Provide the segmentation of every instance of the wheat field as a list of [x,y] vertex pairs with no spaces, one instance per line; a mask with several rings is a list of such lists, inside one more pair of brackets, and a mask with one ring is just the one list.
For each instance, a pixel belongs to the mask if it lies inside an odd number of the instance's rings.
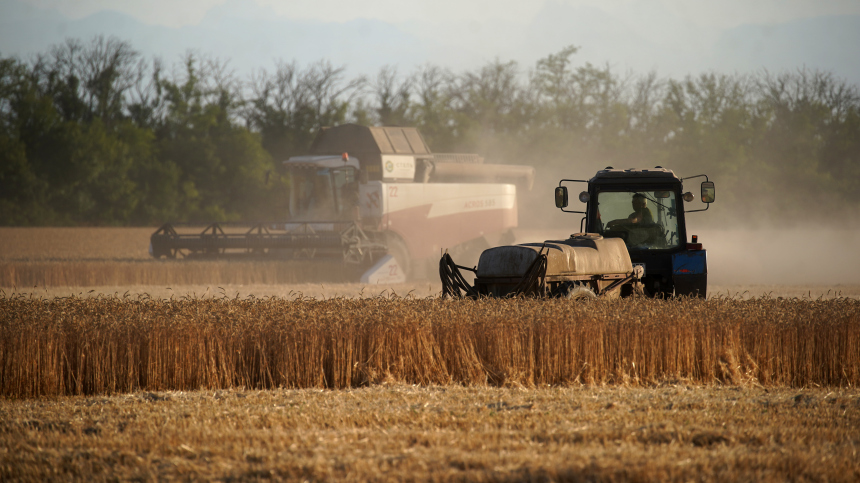
[[630,384],[645,385],[684,380],[697,384],[750,384],[799,387],[816,386],[850,387],[860,384],[860,301],[845,298],[828,300],[772,299],[651,300],[635,299],[573,303],[567,300],[498,300],[460,301],[377,296],[360,299],[217,298],[165,300],[119,297],[38,299],[20,296],[0,298],[0,394],[9,397],[104,394],[142,390],[183,390],[241,388],[353,388],[390,381],[408,384],[520,386]]
[[146,248],[151,229],[0,229],[0,480],[110,480],[505,481],[858,481],[857,428],[860,424],[860,285],[712,285],[709,300],[601,300],[575,304],[565,300],[498,300],[456,301],[440,299],[438,281],[424,281],[385,287],[332,282],[332,274],[295,262],[181,262],[149,260]]

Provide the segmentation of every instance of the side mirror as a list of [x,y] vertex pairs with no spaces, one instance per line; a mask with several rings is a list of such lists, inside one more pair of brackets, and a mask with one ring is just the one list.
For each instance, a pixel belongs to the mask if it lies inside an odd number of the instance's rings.
[[707,203],[713,203],[715,200],[715,186],[713,182],[707,181],[701,183],[701,198],[702,202]]
[[561,186],[555,188],[555,204],[557,208],[564,208],[568,206],[568,192],[566,187]]

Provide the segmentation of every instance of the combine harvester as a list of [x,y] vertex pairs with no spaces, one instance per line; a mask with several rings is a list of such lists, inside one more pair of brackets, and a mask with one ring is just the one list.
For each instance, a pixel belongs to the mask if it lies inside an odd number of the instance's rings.
[[346,124],[320,130],[307,156],[292,157],[283,163],[290,180],[289,212],[285,222],[267,223],[214,223],[207,225],[164,223],[150,238],[150,254],[154,257],[197,259],[239,258],[328,261],[339,271],[357,271],[363,283],[397,283],[432,268],[441,248],[450,247],[463,256],[490,246],[489,240],[498,239],[517,225],[517,188],[531,190],[535,169],[528,166],[488,164],[479,155],[432,153],[417,129],[404,127],[371,127]]
[[[694,234],[688,243],[685,214],[705,210],[715,199],[715,186],[703,175],[680,179],[672,171],[658,166],[647,170],[605,168],[589,180],[561,180],[555,191],[555,205],[564,212],[585,214],[580,223],[580,232],[565,240],[553,240],[492,248],[483,252],[476,267],[470,268],[457,265],[448,253],[442,256],[439,267],[444,296],[476,298],[482,296],[501,297],[523,295],[583,298],[627,296],[636,293],[657,297],[680,295],[707,297],[707,271],[706,252]],[[694,201],[694,194],[683,191],[683,180],[705,177],[700,187],[704,209],[688,210],[685,204]],[[568,197],[567,183],[587,183],[587,190],[579,193],[579,200],[587,205],[585,211],[567,211]],[[474,285],[470,285],[461,274],[461,268],[475,273]]]

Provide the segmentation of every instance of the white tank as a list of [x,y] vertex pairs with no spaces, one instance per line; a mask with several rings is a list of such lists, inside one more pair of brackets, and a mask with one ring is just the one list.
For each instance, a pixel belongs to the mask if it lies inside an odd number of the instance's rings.
[[566,240],[549,240],[542,243],[530,243],[492,248],[483,252],[478,263],[477,274],[478,278],[513,277],[522,277],[542,249],[547,256],[547,275],[593,275],[627,273],[634,271],[625,243],[619,238],[607,238],[594,234],[577,234]]

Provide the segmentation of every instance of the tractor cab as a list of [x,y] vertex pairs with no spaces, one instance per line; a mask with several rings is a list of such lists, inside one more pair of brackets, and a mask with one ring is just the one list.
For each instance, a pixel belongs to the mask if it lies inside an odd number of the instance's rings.
[[593,214],[595,218],[590,224],[594,232],[609,238],[622,238],[629,250],[671,250],[680,246],[682,238],[678,215],[678,200],[681,194],[673,189],[655,189],[651,187],[644,186],[637,188],[625,188],[619,191],[610,189],[598,191]]
[[[706,203],[705,208],[689,210],[695,198],[692,193],[683,191],[683,181],[670,170],[658,166],[652,169],[636,169],[620,170],[609,167],[600,171],[590,180],[562,180],[556,190],[556,205],[564,211],[584,214],[580,227],[580,231],[623,240],[634,265],[644,266],[645,274],[643,282],[647,291],[653,295],[692,294],[705,295],[707,274],[705,253],[695,235],[691,243],[688,239],[685,214],[695,211],[704,211],[714,199],[714,185],[704,174],[693,178],[703,177],[707,180],[701,184],[701,201]],[[579,200],[587,205],[585,211],[566,210],[568,199],[566,183],[587,182],[587,190],[580,193]]]

